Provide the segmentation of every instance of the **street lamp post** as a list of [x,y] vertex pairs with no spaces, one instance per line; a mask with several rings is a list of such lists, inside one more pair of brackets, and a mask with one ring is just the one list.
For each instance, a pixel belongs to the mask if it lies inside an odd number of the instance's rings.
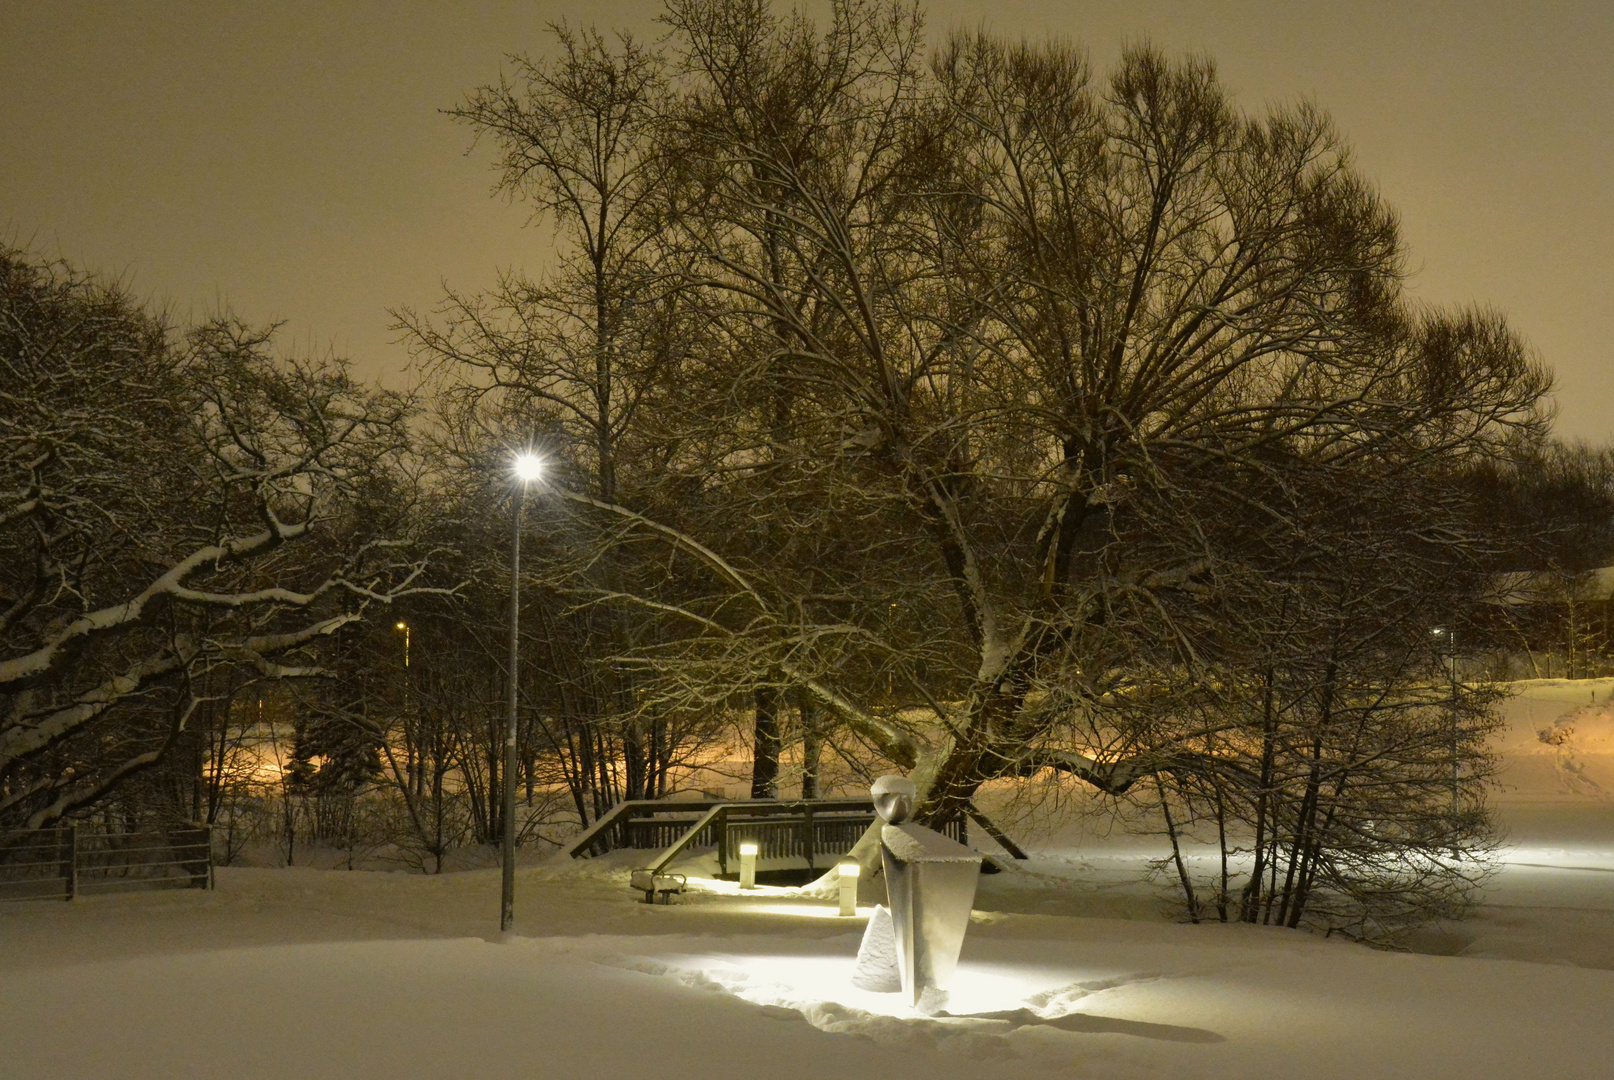
[[512,930],[515,862],[515,769],[517,753],[520,565],[520,549],[526,484],[541,474],[541,461],[529,452],[517,456],[513,467],[517,483],[513,498],[509,632],[508,683],[508,710],[503,759],[503,825],[502,850],[501,933]]
[[1449,705],[1449,717],[1451,729],[1451,786],[1452,812],[1455,818],[1460,809],[1460,735],[1457,658],[1455,651],[1455,632],[1445,627],[1437,627],[1431,631],[1444,647],[1450,692]]
[[403,633],[403,675],[401,713],[404,735],[405,767],[404,783],[418,795],[417,778],[421,773],[416,751],[416,734],[410,723],[410,704],[411,696],[410,673],[410,629],[406,621],[400,620],[395,625],[395,629]]

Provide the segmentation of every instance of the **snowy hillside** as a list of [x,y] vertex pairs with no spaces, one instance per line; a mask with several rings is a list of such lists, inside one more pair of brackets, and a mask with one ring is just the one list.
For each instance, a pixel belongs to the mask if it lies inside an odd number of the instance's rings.
[[1424,955],[1387,953],[1283,930],[1168,922],[1153,887],[1138,883],[1148,845],[1123,839],[1045,844],[1027,868],[985,879],[947,1015],[924,1017],[848,984],[863,919],[837,919],[832,906],[771,888],[747,896],[721,884],[668,908],[637,905],[625,885],[632,852],[601,861],[553,863],[520,872],[516,939],[497,942],[497,872],[429,876],[331,871],[223,869],[217,891],[103,897],[0,909],[0,1077],[39,1077],[740,1077],[912,1076],[935,1080],[1053,1075],[1089,1077],[1588,1078],[1609,1076],[1614,1046],[1614,681],[1524,683],[1505,709],[1503,816],[1512,832],[1504,866],[1474,922],[1430,931]]
[[1533,680],[1512,684],[1517,695],[1503,703],[1502,712],[1509,725],[1497,745],[1505,760],[1499,802],[1505,806],[1573,804],[1588,800],[1614,802],[1614,679],[1590,680]]

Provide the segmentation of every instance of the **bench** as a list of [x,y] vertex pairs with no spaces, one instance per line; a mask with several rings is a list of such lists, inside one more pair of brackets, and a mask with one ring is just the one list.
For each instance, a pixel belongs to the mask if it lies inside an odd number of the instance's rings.
[[659,895],[663,904],[670,904],[672,895],[684,893],[687,879],[684,875],[661,873],[646,869],[632,871],[631,882],[632,888],[645,894],[645,903],[654,904]]

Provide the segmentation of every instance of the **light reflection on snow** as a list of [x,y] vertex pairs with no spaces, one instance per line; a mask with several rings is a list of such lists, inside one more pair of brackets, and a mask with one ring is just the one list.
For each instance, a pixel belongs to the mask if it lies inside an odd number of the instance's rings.
[[737,882],[690,875],[687,884],[691,889],[723,898],[721,904],[746,913],[825,919],[839,919],[844,921],[849,930],[860,930],[863,923],[872,915],[873,905],[858,905],[856,917],[839,915],[838,898],[824,898],[804,896],[798,887],[760,885],[742,890]]
[[[924,1015],[907,1004],[902,994],[861,990],[851,984],[855,962],[854,958],[789,955],[733,956],[682,956],[672,963],[671,971],[687,981],[721,989],[753,1004],[792,1009],[810,1017],[817,1008],[828,1004],[842,1006],[875,1016],[913,1019]],[[960,962],[944,1003],[946,1017],[960,1019],[1026,1010],[1037,1016],[1061,1016],[1073,1011],[1069,1005],[1090,993],[1072,980],[1072,971],[1041,971],[1021,965]]]
[[687,887],[714,894],[746,898],[759,898],[771,896],[786,897],[795,897],[800,895],[800,890],[794,887],[772,886],[760,883],[749,889],[742,889],[738,881],[731,881],[710,877],[687,874]]
[[1574,870],[1614,871],[1614,848],[1604,845],[1554,845],[1550,846],[1508,846],[1499,853],[1502,862],[1509,865]]
[[844,920],[849,929],[860,929],[863,922],[872,916],[873,905],[858,905],[855,916],[840,916],[837,904],[819,901],[815,902],[775,903],[758,903],[746,905],[745,911],[788,916]]

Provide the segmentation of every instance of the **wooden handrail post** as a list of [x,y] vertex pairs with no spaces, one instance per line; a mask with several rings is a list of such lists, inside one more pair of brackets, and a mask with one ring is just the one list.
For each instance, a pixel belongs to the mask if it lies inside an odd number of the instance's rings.
[[716,821],[718,837],[718,849],[720,874],[724,875],[728,874],[727,861],[729,844],[728,827],[728,808],[723,806]]
[[803,805],[803,853],[810,872],[816,869],[814,859],[814,822],[812,805],[808,803]]

